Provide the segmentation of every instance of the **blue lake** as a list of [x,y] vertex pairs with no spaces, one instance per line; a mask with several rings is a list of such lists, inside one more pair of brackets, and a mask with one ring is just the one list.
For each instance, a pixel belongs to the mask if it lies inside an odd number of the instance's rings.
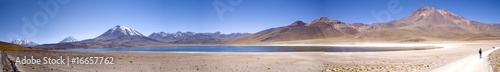
[[85,48],[71,49],[67,49],[65,50],[74,51],[132,51],[151,52],[365,52],[386,51],[393,51],[414,50],[418,50],[431,49],[436,47],[337,47],[315,46],[164,46],[162,47],[139,47],[117,48]]

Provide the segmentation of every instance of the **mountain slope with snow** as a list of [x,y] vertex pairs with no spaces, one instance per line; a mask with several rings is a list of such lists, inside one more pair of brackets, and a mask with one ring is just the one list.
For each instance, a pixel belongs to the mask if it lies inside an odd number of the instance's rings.
[[64,43],[50,44],[46,44],[38,46],[37,48],[104,48],[126,47],[144,46],[153,45],[157,45],[164,44],[163,42],[146,37],[134,29],[123,26],[118,25],[114,27],[106,31],[106,32],[95,38],[74,42]]
[[104,33],[99,36],[93,39],[102,40],[106,40],[113,39],[124,36],[133,37],[146,37],[137,31],[131,28],[129,28],[125,26],[122,26],[118,25],[116,26],[115,27],[110,29]]
[[67,37],[58,43],[66,43],[79,41],[71,36],[70,36],[68,37]]
[[27,39],[16,39],[12,41],[11,42],[11,43],[23,46],[27,47],[39,45],[40,44],[38,44]]

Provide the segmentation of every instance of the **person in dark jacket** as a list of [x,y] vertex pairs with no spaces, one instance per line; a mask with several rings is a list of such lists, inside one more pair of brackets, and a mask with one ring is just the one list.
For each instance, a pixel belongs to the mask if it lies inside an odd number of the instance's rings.
[[482,52],[481,48],[480,47],[479,53],[479,57],[482,58],[482,54],[481,56]]

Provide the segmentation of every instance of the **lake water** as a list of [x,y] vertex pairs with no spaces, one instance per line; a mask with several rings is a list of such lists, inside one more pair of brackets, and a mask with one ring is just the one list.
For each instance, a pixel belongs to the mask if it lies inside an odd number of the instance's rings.
[[145,52],[143,51],[150,52],[365,52],[386,51],[393,51],[412,50],[416,50],[433,49],[430,47],[337,47],[315,46],[165,46],[163,47],[141,47],[119,48],[86,48],[72,49],[68,49],[66,50],[73,51],[138,51]]

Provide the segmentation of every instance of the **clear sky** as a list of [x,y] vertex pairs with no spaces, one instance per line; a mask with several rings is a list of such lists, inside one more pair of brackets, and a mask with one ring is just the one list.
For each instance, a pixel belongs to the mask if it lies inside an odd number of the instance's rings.
[[[353,23],[357,22],[364,23],[369,23],[389,21],[406,16],[416,9],[425,5],[439,9],[444,8],[454,13],[462,16],[468,19],[486,23],[500,23],[500,1],[496,0],[71,0],[67,3],[50,0],[0,0],[0,41],[9,42],[15,38],[26,38],[38,43],[55,43],[60,41],[67,36],[72,36],[79,40],[93,38],[98,36],[107,30],[117,25],[123,25],[137,30],[146,36],[154,32],[174,32],[181,31],[204,32],[212,32],[219,31],[223,33],[244,32],[254,33],[265,29],[287,25],[297,20],[301,20],[305,22],[311,21],[322,16],[343,21],[349,23]],[[38,3],[54,3],[58,6],[49,6],[49,10],[57,9],[56,13],[49,14],[44,11],[44,6]],[[33,16],[42,24],[27,24],[23,21],[23,17],[27,18],[27,22],[33,22]],[[377,14],[386,12],[382,17]],[[216,11],[221,9],[221,13]]]

